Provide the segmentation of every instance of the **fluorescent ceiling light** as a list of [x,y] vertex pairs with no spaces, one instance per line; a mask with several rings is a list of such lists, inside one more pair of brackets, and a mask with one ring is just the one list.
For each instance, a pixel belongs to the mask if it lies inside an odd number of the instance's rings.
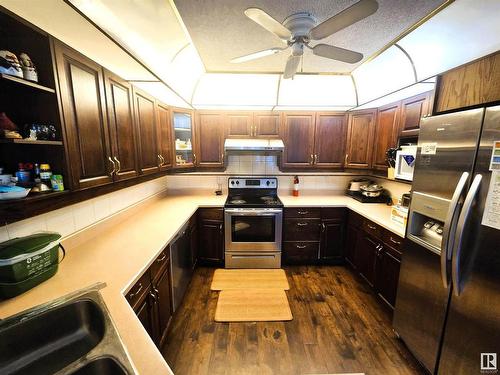
[[272,110],[279,111],[338,111],[343,112],[348,110],[352,108],[352,106],[275,106]]
[[206,73],[201,78],[197,86],[193,98],[193,105],[196,107],[221,107],[226,106],[239,107],[274,106],[276,103],[276,98],[279,76],[275,74],[241,74],[219,73]]
[[351,107],[356,105],[356,96],[354,86],[351,77],[347,75],[306,75],[296,74],[293,79],[281,79],[277,106],[318,107]]
[[453,3],[402,39],[398,43],[411,57],[414,63],[419,80],[438,74],[486,55],[500,50],[500,0],[461,0]]
[[410,61],[406,55],[396,46],[392,46],[374,59],[356,68],[352,73],[356,83],[359,103],[364,103],[392,92],[406,86],[416,83],[414,71]]
[[132,82],[133,85],[143,90],[156,98],[166,104],[177,107],[190,108],[189,104],[180,97],[174,92],[161,82]]

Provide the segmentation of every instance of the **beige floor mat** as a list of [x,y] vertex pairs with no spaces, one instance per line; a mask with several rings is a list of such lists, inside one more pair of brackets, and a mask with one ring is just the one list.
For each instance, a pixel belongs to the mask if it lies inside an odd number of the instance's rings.
[[287,297],[285,291],[281,289],[255,289],[249,290],[245,289],[235,290],[222,290],[219,295],[215,315],[215,321],[220,322],[245,322],[249,321],[253,322],[260,321],[288,321],[293,319]]
[[289,286],[284,269],[217,269],[214,274],[211,286],[211,290],[224,290],[269,289],[274,289],[289,290]]

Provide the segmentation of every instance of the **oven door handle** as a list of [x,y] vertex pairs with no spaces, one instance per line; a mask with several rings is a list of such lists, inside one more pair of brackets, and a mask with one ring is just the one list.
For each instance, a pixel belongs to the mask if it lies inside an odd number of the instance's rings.
[[282,209],[246,209],[234,208],[230,208],[228,209],[224,209],[225,213],[234,214],[238,214],[251,215],[258,216],[273,215],[282,213]]

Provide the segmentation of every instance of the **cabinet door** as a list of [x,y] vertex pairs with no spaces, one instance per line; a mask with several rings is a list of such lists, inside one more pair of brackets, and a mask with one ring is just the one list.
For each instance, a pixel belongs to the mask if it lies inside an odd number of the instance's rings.
[[280,114],[273,113],[273,114],[262,113],[254,113],[254,118],[253,122],[255,131],[258,138],[264,138],[268,139],[280,137]]
[[198,227],[196,217],[196,213],[190,220],[189,232],[190,234],[190,243],[193,269],[196,267],[199,256],[199,248]]
[[378,244],[374,239],[360,231],[360,238],[358,238],[355,255],[356,257],[355,263],[356,267],[360,273],[368,282],[372,286],[374,285],[375,277],[375,262]]
[[358,229],[352,225],[348,225],[346,232],[345,254],[345,258],[355,269],[356,257],[356,250],[358,235]]
[[156,107],[157,117],[157,123],[158,145],[159,145],[158,152],[160,156],[160,170],[166,170],[172,167],[172,158],[173,154],[172,149],[172,142],[170,120],[170,114],[169,110],[167,106],[159,103],[158,102]]
[[135,312],[139,320],[147,332],[150,336],[151,337],[153,337],[153,328],[151,318],[151,312],[150,305],[148,299],[149,298],[145,298],[142,303],[141,303],[136,307]]
[[282,163],[283,167],[310,167],[313,163],[314,129],[314,124],[315,118],[314,113],[306,113],[302,114],[284,114],[284,127],[283,131],[285,147],[283,154]]
[[254,136],[253,113],[226,113],[226,138],[250,138]]
[[224,164],[223,156],[224,130],[223,121],[224,119],[222,114],[214,113],[198,113],[196,124],[196,133],[197,137],[196,148],[196,165],[200,167],[222,167]]
[[425,116],[429,115],[429,93],[423,93],[406,99],[402,101],[401,106],[401,131],[406,131],[418,129],[420,125],[420,119]]
[[318,260],[319,242],[292,242],[284,241],[283,244],[283,252],[282,254],[284,264],[317,264]]
[[169,263],[167,267],[158,280],[155,286],[155,292],[157,296],[158,316],[159,344],[160,349],[165,342],[167,330],[173,313],[171,295],[171,286],[170,265]]
[[68,169],[71,176],[71,189],[82,189],[111,183],[113,179],[113,165],[110,161],[111,153],[108,125],[105,110],[105,102],[104,83],[102,67],[75,51],[57,42],[55,48],[61,102],[64,121],[64,130]]
[[388,166],[387,163],[386,152],[388,148],[396,146],[399,130],[400,104],[399,103],[392,104],[379,108],[375,130],[372,169],[386,170]]
[[128,82],[110,72],[106,71],[104,75],[105,79],[107,106],[112,149],[112,158],[116,161],[117,170],[114,176],[115,180],[121,180],[136,177],[139,173],[137,154],[137,133],[134,121],[132,87]]
[[200,219],[199,224],[199,259],[205,263],[216,264],[221,264],[224,260],[224,248],[223,221],[207,219]]
[[339,220],[331,219],[333,220],[322,220],[322,228],[320,248],[320,258],[323,260],[341,260],[343,255],[344,235],[344,223]]
[[176,168],[190,168],[194,166],[196,159],[193,146],[195,137],[193,123],[193,112],[174,108],[172,110],[172,123],[174,147],[174,157],[173,161]]
[[365,110],[350,113],[348,117],[348,125],[346,149],[345,162],[345,168],[351,168],[367,169],[371,168],[371,163],[374,127],[376,110]]
[[316,122],[314,148],[314,165],[318,168],[341,168],[344,162],[345,148],[345,114],[328,114],[318,113],[316,116]]
[[376,291],[382,299],[386,301],[391,308],[394,308],[396,297],[399,278],[400,266],[400,260],[387,251],[383,249],[378,252],[376,264],[376,280],[375,287]]
[[134,103],[136,116],[136,120],[139,137],[139,144],[140,168],[142,173],[144,174],[157,172],[160,164],[160,159],[158,155],[155,103],[154,98],[134,88]]

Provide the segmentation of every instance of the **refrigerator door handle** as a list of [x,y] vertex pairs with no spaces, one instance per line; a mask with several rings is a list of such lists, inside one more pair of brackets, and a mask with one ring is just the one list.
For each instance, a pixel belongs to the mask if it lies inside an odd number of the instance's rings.
[[451,260],[452,251],[454,242],[454,234],[459,212],[459,202],[467,183],[469,176],[469,172],[463,172],[463,173],[457,184],[451,200],[449,206],[445,221],[442,238],[440,259],[441,267],[441,277],[444,288],[447,289],[450,283],[450,274],[449,263]]
[[455,296],[459,296],[462,290],[460,283],[460,262],[463,245],[463,234],[468,222],[473,204],[476,196],[479,191],[482,178],[482,175],[477,174],[474,179],[465,199],[462,211],[459,218],[455,235],[454,246],[452,256],[452,273],[453,289]]

